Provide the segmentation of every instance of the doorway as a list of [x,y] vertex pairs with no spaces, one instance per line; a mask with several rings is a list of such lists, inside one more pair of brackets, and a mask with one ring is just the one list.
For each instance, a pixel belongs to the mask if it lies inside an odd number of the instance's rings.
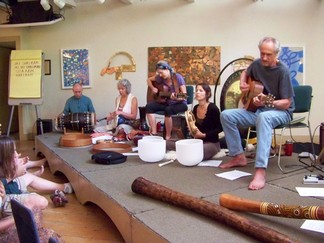
[[[0,117],[0,122],[1,126],[0,128],[1,134],[7,134],[8,130],[11,108],[8,104],[8,95],[9,73],[9,68],[10,54],[12,50],[16,50],[19,42],[19,37],[0,37],[0,74],[1,72],[0,79],[0,108],[1,112]],[[19,124],[18,109],[15,109],[13,114],[11,127],[10,128],[10,134],[19,136]]]

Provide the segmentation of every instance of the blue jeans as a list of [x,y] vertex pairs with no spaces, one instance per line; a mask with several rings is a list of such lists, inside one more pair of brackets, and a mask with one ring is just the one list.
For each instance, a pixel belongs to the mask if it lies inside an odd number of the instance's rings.
[[280,110],[265,108],[260,108],[255,112],[251,112],[244,109],[239,108],[237,109],[228,109],[221,112],[220,118],[229,152],[229,156],[235,156],[240,154],[244,152],[241,142],[241,137],[238,128],[246,128],[250,127],[255,126],[258,139],[257,142],[256,158],[255,167],[258,168],[267,168],[270,151],[272,140],[272,134],[273,128],[278,126],[289,122],[291,118],[288,112],[284,110]]

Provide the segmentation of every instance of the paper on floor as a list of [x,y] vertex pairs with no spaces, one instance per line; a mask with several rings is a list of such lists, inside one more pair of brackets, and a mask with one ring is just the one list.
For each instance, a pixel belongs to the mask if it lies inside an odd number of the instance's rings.
[[219,167],[219,166],[222,162],[222,160],[206,160],[201,162],[196,166],[206,166],[215,167]]
[[320,187],[315,188],[307,187],[296,187],[296,189],[300,196],[313,196],[324,197],[324,188],[318,188]]
[[324,233],[324,221],[320,220],[306,220],[301,227],[301,229],[304,229],[317,232]]
[[239,178],[242,177],[251,175],[251,173],[249,173],[237,170],[232,170],[234,171],[222,172],[224,173],[215,174],[216,176],[224,178],[230,180],[234,180]]

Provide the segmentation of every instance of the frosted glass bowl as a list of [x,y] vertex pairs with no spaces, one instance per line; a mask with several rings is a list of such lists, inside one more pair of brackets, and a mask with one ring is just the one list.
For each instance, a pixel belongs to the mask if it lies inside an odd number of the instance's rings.
[[164,158],[166,151],[166,141],[163,139],[140,139],[138,142],[138,152],[140,159],[146,162],[156,162],[160,161]]
[[163,140],[163,137],[159,136],[143,136],[142,140],[143,139],[152,140],[158,139],[156,140]]
[[203,158],[203,141],[200,139],[185,139],[177,141],[176,142],[176,157],[180,164],[187,166],[194,166],[201,162]]

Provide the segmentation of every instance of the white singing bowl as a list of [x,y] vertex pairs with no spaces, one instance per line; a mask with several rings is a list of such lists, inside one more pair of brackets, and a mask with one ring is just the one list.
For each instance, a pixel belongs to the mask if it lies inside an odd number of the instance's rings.
[[176,157],[179,162],[183,165],[188,166],[194,166],[201,162],[203,158],[203,141],[200,139],[184,139],[182,140],[176,141],[175,146],[176,144]]
[[143,136],[142,140],[143,139],[150,140],[163,140],[163,137],[159,136]]
[[146,162],[156,162],[160,161],[164,158],[166,151],[166,141],[163,139],[140,139],[138,142],[138,152],[140,159]]

